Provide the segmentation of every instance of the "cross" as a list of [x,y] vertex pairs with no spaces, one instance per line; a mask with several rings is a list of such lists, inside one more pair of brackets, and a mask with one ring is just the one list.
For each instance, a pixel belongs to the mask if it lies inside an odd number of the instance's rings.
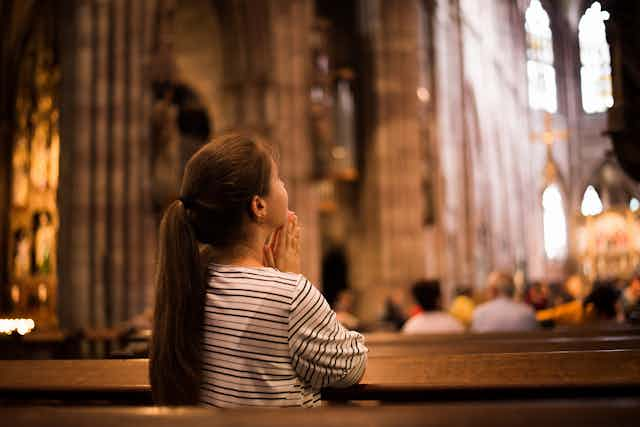
[[553,115],[545,111],[544,118],[544,130],[540,133],[531,133],[531,140],[541,140],[546,146],[546,152],[547,158],[543,172],[544,181],[547,183],[555,182],[558,176],[557,167],[552,155],[552,144],[557,140],[567,140],[567,131],[563,130],[557,131],[553,129]]
[[545,111],[544,116],[544,130],[539,133],[531,133],[531,140],[540,140],[550,149],[551,145],[557,140],[567,140],[567,130],[560,130],[558,131],[553,129],[553,115]]

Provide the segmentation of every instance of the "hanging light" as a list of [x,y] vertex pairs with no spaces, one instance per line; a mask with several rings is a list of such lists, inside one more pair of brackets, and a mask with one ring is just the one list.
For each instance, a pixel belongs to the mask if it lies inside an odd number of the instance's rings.
[[633,199],[632,197],[629,203],[629,207],[632,212],[634,212],[638,211],[639,208],[640,210],[640,201],[636,198],[634,197]]
[[591,185],[586,189],[582,198],[582,204],[580,207],[580,212],[585,216],[590,216],[597,215],[602,212],[602,202],[598,193],[594,187]]

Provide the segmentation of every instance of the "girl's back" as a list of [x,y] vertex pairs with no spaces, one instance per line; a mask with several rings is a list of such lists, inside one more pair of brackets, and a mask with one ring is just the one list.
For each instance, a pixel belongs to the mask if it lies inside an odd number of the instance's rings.
[[206,292],[202,356],[202,380],[199,399],[202,404],[222,407],[235,406],[269,406],[278,407],[319,405],[321,387],[330,385],[336,387],[353,384],[362,376],[366,362],[366,351],[361,334],[348,331],[340,325],[320,292],[301,275],[281,272],[272,268],[241,267],[211,264],[209,280]]

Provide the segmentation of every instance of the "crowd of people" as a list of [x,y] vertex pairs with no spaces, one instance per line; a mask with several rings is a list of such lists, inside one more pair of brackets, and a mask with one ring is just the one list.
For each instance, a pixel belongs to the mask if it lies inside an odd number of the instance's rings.
[[519,289],[515,284],[511,274],[495,271],[488,276],[486,285],[482,292],[474,294],[469,287],[459,287],[448,309],[443,306],[440,282],[436,280],[421,280],[411,287],[411,303],[408,308],[395,297],[388,301],[383,320],[386,325],[406,333],[452,333],[469,331],[476,332],[527,331],[558,326],[582,326],[597,325],[602,326],[626,323],[640,325],[640,272],[627,281],[611,280],[598,280],[591,283],[579,275],[570,276],[564,283],[532,282]]

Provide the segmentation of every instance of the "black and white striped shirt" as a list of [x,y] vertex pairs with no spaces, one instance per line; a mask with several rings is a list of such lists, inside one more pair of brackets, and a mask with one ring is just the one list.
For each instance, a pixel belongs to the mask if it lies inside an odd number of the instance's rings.
[[220,407],[255,406],[288,407],[311,407],[320,405],[320,389],[327,386],[342,387],[354,384],[362,377],[366,364],[366,349],[362,335],[342,327],[321,293],[302,275],[281,272],[271,268],[253,268],[211,264],[211,274],[206,293],[202,356],[202,381],[200,391],[200,403]]

